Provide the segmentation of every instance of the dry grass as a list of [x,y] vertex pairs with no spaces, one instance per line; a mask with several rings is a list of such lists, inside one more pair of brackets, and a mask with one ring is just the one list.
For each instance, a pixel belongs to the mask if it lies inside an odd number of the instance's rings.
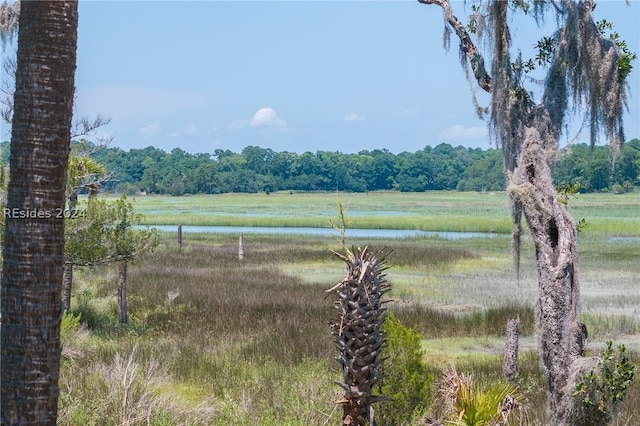
[[[98,394],[107,405],[106,394],[116,393],[101,370],[114,369],[132,356],[139,372],[156,364],[158,382],[146,383],[139,375],[140,399],[158,424],[210,424],[317,425],[338,423],[340,416],[333,403],[341,390],[333,383],[339,376],[334,360],[335,352],[327,323],[333,315],[332,300],[323,293],[344,274],[344,266],[329,251],[339,249],[339,241],[310,237],[253,236],[246,240],[245,261],[237,260],[237,236],[208,236],[188,241],[181,253],[172,241],[165,241],[158,251],[130,267],[130,325],[124,328],[117,327],[114,302],[116,277],[111,268],[78,271],[73,305],[87,323],[91,335],[72,341],[67,349],[78,349],[81,355],[64,361],[61,409],[66,419],[105,409],[91,405]],[[463,242],[413,239],[390,241],[352,241],[359,246],[369,243],[372,249],[387,245],[391,247],[389,278],[394,286],[391,308],[405,325],[417,328],[425,338],[426,360],[436,377],[455,358],[459,371],[472,372],[479,381],[497,380],[501,374],[500,343],[508,317],[520,316],[525,342],[520,364],[519,389],[530,407],[544,407],[545,392],[536,355],[526,351],[534,347],[532,307],[536,289],[532,248],[525,245],[523,275],[519,284],[514,281],[509,258],[508,239],[472,240]],[[601,241],[586,239],[580,278],[586,291],[582,304],[588,309],[583,318],[593,332],[593,348],[606,337],[621,337],[634,341],[632,323],[606,315],[614,306],[626,306],[625,292],[632,288],[632,274],[640,272],[632,257],[640,254],[640,247],[603,246]],[[631,419],[640,404],[640,389],[635,384],[621,415]],[[543,413],[528,411],[533,424],[544,424]],[[638,350],[628,344],[634,359],[638,360]],[[127,370],[119,368],[120,385]],[[430,355],[429,348],[437,346],[441,351]],[[168,396],[171,402],[154,407]],[[636,318],[637,312],[626,315],[629,320]]]

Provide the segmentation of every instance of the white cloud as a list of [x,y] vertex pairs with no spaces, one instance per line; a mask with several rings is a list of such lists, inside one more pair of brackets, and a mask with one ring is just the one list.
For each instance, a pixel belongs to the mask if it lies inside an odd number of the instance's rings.
[[483,137],[487,136],[487,130],[486,126],[465,126],[458,124],[445,129],[437,135],[441,138],[449,140],[454,139],[467,139]]
[[358,121],[362,121],[366,119],[367,118],[363,115],[355,112],[352,112],[342,117],[343,121],[349,122]]
[[143,127],[138,130],[139,135],[146,138],[146,137],[150,137],[156,135],[160,132],[160,126],[158,122],[154,122],[147,125]]
[[235,131],[244,129],[248,126],[258,128],[268,128],[275,129],[282,132],[292,131],[289,128],[286,120],[278,116],[277,112],[272,107],[264,107],[255,112],[251,119],[240,119],[232,121],[228,126],[229,130]]
[[286,121],[278,116],[276,111],[273,108],[267,107],[258,110],[254,115],[250,121],[250,125],[253,127],[272,127],[283,128],[287,127]]

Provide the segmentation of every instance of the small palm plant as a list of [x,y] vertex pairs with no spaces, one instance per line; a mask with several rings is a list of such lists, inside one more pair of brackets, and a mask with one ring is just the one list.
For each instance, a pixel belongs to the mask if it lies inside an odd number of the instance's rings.
[[347,274],[342,281],[327,291],[338,296],[335,306],[340,318],[330,323],[339,354],[337,360],[342,370],[342,382],[338,382],[344,391],[344,397],[336,403],[343,405],[343,425],[362,425],[373,424],[373,411],[370,405],[385,398],[373,394],[374,385],[380,380],[381,353],[384,341],[382,328],[386,315],[382,296],[391,289],[383,272],[388,268],[384,262],[389,251],[385,249],[373,252],[368,249],[355,248],[346,251],[346,255],[334,253],[347,264]]
[[439,392],[444,399],[449,418],[444,424],[460,426],[504,426],[522,424],[526,419],[526,414],[519,402],[522,398],[518,395],[514,386],[505,382],[497,382],[484,389],[474,383],[471,375],[459,373],[453,366],[443,374]]

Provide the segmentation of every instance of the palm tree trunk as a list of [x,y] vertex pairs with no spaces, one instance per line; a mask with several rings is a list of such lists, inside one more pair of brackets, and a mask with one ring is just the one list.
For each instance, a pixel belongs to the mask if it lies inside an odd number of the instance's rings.
[[127,293],[127,262],[126,258],[119,260],[118,267],[118,274],[119,272],[118,285],[117,307],[119,322],[121,324],[125,324],[128,322],[127,303],[126,295]]
[[343,406],[343,425],[359,426],[374,425],[372,403],[381,401],[386,398],[374,395],[374,386],[381,379],[380,370],[382,359],[381,351],[384,340],[382,329],[386,316],[385,302],[381,297],[391,289],[384,272],[388,267],[384,262],[390,250],[384,249],[374,252],[364,249],[354,247],[352,251],[347,251],[347,256],[336,253],[347,265],[347,274],[343,280],[325,292],[337,294],[338,298],[335,303],[336,310],[339,314],[339,318],[330,324],[339,355],[337,359],[343,373],[342,382],[337,382],[345,392],[343,398],[337,402]]
[[56,218],[55,212],[64,207],[74,89],[77,36],[77,1],[22,1],[19,24],[16,83],[10,157],[10,181],[8,194],[1,288],[0,368],[1,372],[0,424],[56,425],[59,389],[58,384],[61,347],[60,343],[61,287],[64,257],[64,220]]

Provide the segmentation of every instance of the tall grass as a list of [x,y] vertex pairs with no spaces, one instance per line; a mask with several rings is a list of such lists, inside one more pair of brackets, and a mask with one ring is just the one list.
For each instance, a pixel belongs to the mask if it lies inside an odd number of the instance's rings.
[[105,268],[101,274],[84,274],[92,281],[79,286],[81,297],[76,299],[76,310],[86,319],[96,341],[86,357],[67,361],[71,364],[64,378],[67,392],[64,399],[66,418],[80,418],[82,412],[99,412],[103,408],[90,406],[83,400],[96,391],[91,385],[109,389],[112,379],[101,375],[105,365],[112,365],[135,350],[138,364],[158,363],[169,378],[153,394],[184,393],[184,401],[200,400],[170,409],[165,415],[175,416],[174,420],[188,416],[196,424],[202,424],[196,409],[203,403],[210,408],[208,424],[247,424],[257,417],[267,424],[283,424],[293,419],[309,419],[309,424],[321,424],[332,415],[336,389],[332,385],[334,371],[332,367],[333,346],[325,324],[333,312],[329,301],[324,301],[324,285],[303,283],[299,278],[285,275],[272,265],[274,258],[302,261],[331,256],[327,251],[257,243],[251,247],[252,262],[239,262],[236,252],[225,245],[216,246],[204,244],[193,245],[180,252],[168,246],[131,268],[129,300],[131,327],[117,329],[111,321],[113,292],[107,289],[111,272]]
[[[112,267],[78,270],[72,307],[88,326],[65,340],[66,355],[62,373],[61,424],[92,424],[91,412],[120,414],[102,414],[103,422],[93,424],[117,424],[127,411],[115,403],[122,400],[123,382],[137,388],[135,400],[151,424],[318,425],[339,423],[340,415],[334,404],[341,390],[333,384],[339,375],[334,359],[335,353],[327,322],[333,316],[332,301],[323,292],[344,275],[344,267],[330,252],[340,249],[340,241],[318,237],[257,235],[245,239],[245,259],[237,259],[237,235],[192,235],[180,252],[175,241],[166,239],[157,252],[140,260],[129,269],[130,326],[119,327],[115,315],[116,274]],[[459,371],[471,371],[478,380],[493,381],[501,376],[500,349],[482,353],[458,343],[467,338],[500,342],[508,319],[519,315],[524,338],[532,342],[536,275],[532,247],[525,246],[522,279],[518,285],[512,274],[507,239],[441,241],[434,239],[410,239],[402,240],[348,241],[360,245],[391,247],[389,278],[393,285],[391,309],[405,326],[416,328],[427,343],[448,341],[467,356],[457,358]],[[584,319],[593,330],[593,339],[638,332],[629,324],[610,317],[611,305],[625,303],[611,294],[625,295],[640,267],[624,256],[631,250],[619,244],[605,245],[594,237],[586,238],[581,273],[587,310]],[[545,392],[538,361],[527,345],[521,355],[518,386],[530,407],[543,407]],[[631,419],[640,404],[640,388],[634,384],[621,416]],[[428,350],[424,358],[436,378],[452,359],[432,359]],[[532,424],[544,424],[544,412],[528,411]],[[141,374],[153,366],[153,382]],[[131,424],[147,424],[135,419]],[[631,346],[632,357],[639,358]],[[436,405],[430,413],[437,416]]]
[[414,328],[420,332],[424,338],[460,337],[465,336],[471,337],[486,336],[504,336],[507,320],[513,318],[520,318],[520,331],[522,336],[531,336],[534,331],[534,317],[533,308],[529,306],[509,305],[497,308],[490,308],[486,310],[475,310],[468,313],[459,314],[440,310],[427,306],[415,304],[398,305],[391,307],[403,324]]

